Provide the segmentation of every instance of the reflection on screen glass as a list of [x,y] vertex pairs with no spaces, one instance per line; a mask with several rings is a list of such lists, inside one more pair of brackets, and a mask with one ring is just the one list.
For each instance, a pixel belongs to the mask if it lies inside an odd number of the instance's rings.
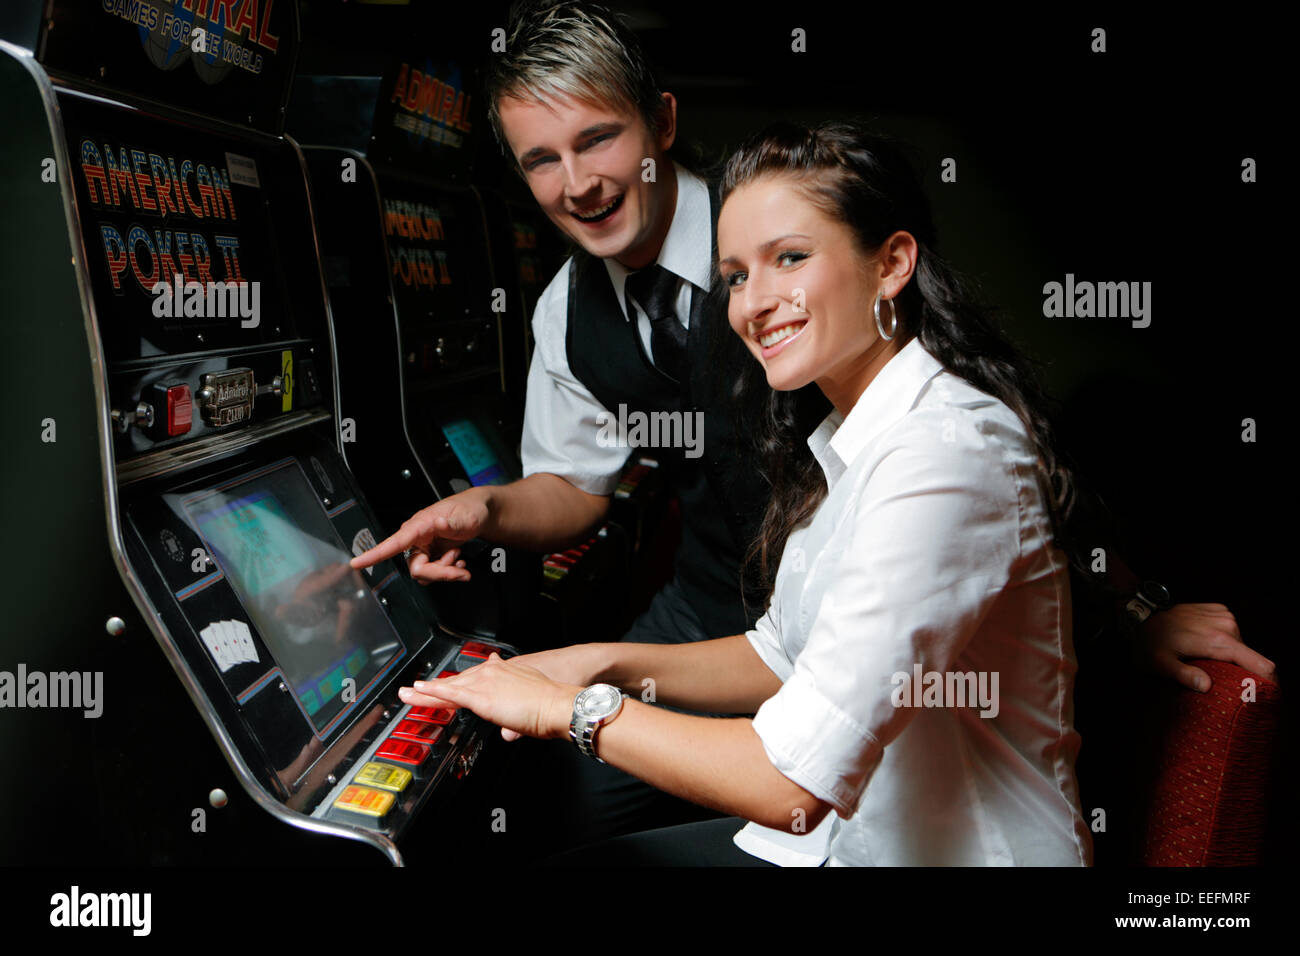
[[477,426],[469,420],[460,419],[442,424],[442,429],[472,485],[506,484],[507,479],[505,472],[495,453]]
[[210,490],[183,499],[182,506],[230,583],[318,732],[347,706],[342,693],[349,678],[355,681],[351,700],[361,699],[367,684],[405,649],[361,573],[348,566],[351,557],[294,461],[223,490]]

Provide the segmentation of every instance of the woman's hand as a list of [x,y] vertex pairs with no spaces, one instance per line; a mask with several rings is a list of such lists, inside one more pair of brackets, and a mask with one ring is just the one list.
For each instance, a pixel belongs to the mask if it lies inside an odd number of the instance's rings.
[[607,655],[603,652],[606,645],[598,644],[578,644],[570,646],[526,654],[511,658],[512,662],[522,664],[535,669],[556,682],[584,687],[601,681]]
[[523,657],[505,660],[493,652],[485,662],[452,677],[415,682],[412,688],[400,688],[399,697],[406,704],[439,708],[467,708],[479,716],[501,727],[504,740],[517,740],[521,735],[549,739],[567,736],[572,716],[574,699],[584,687],[553,680],[540,670],[523,662]]
[[1211,688],[1211,679],[1205,671],[1184,661],[1191,659],[1211,659],[1234,663],[1266,679],[1276,680],[1274,663],[1243,643],[1235,618],[1225,606],[1217,604],[1180,604],[1154,614],[1142,625],[1141,636],[1142,655],[1147,666],[1155,672],[1169,677],[1191,689],[1206,692]]

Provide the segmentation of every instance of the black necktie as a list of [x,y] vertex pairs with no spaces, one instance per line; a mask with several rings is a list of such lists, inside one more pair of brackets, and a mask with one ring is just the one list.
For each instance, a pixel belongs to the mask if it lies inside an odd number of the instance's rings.
[[[629,275],[626,284],[626,291],[646,312],[652,326],[651,343],[654,364],[661,370],[679,382],[685,380],[687,330],[683,327],[675,312],[678,278],[672,273],[656,264],[651,267]],[[636,316],[630,300],[627,305],[629,318]]]

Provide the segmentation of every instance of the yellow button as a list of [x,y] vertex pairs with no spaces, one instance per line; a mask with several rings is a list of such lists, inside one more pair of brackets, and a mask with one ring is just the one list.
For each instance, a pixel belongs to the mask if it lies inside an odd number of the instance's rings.
[[355,783],[397,792],[401,792],[412,779],[412,773],[408,770],[391,765],[373,762],[368,762],[354,777]]
[[396,800],[392,793],[356,785],[349,785],[333,805],[337,808],[378,818],[386,814]]

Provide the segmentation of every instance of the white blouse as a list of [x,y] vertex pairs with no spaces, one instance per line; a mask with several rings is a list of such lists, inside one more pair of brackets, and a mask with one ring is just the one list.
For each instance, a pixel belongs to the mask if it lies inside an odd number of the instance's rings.
[[878,865],[1089,865],[1091,838],[1081,811],[1074,766],[1081,739],[1072,727],[1074,658],[1067,562],[1051,542],[1051,527],[1025,428],[1009,407],[951,374],[914,339],[889,361],[845,418],[834,411],[807,441],[825,473],[829,493],[808,524],[792,533],[782,556],[771,606],[747,638],[784,685],[756,714],[753,725],[776,769],[835,809],[817,831],[794,841],[751,823],[735,840],[744,850],[783,864]]

